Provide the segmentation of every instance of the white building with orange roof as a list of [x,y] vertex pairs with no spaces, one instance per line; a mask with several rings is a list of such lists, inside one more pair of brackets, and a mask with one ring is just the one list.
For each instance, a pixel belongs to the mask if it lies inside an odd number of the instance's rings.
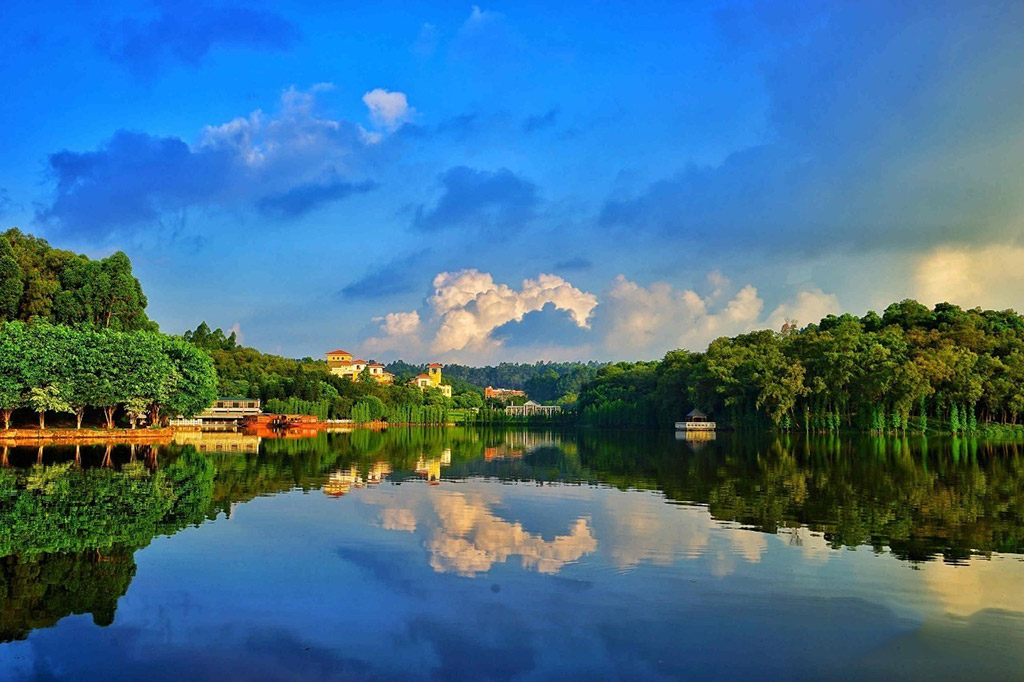
[[418,388],[422,391],[432,388],[438,388],[444,396],[450,398],[452,394],[451,385],[442,383],[442,365],[438,363],[430,363],[427,367],[427,373],[423,373],[418,375],[409,381],[407,385]]
[[352,353],[339,349],[326,353],[329,372],[335,375],[348,378],[356,382],[364,370],[369,369],[370,376],[380,384],[391,384],[394,380],[394,375],[386,371],[382,364],[361,359],[353,359]]

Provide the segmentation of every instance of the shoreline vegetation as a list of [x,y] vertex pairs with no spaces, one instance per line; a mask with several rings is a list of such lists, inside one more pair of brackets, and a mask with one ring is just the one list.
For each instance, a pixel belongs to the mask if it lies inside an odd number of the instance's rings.
[[[347,419],[358,425],[449,425],[668,429],[693,407],[702,410],[725,429],[807,433],[946,434],[1024,439],[1024,318],[1013,311],[967,310],[946,302],[929,308],[912,299],[892,304],[880,314],[830,316],[802,327],[789,320],[780,331],[762,330],[713,340],[704,352],[670,351],[660,361],[503,364],[491,367],[447,366],[443,381],[452,387],[452,397],[404,384],[424,366],[395,361],[386,366],[397,377],[394,385],[380,385],[368,375],[354,379],[332,375],[324,360],[284,358],[237,345],[236,336],[202,324],[178,337],[161,333],[145,312],[147,302],[127,256],[120,251],[101,261],[53,248],[45,241],[13,229],[0,234],[0,424],[5,430],[38,418],[39,428],[29,437],[98,425],[111,429],[165,425],[170,418],[194,416],[210,405],[218,394],[258,398],[269,412],[312,415],[323,421]],[[563,407],[558,416],[513,417],[504,413],[505,402],[485,395],[484,384],[525,392],[512,401],[531,398]],[[59,429],[46,430],[48,416]]]

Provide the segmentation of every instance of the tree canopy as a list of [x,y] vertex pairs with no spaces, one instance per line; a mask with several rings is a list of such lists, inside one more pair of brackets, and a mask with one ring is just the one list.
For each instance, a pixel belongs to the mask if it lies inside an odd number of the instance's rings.
[[128,256],[119,251],[102,260],[92,260],[83,255],[51,247],[47,241],[24,233],[15,228],[0,234],[0,320],[40,320],[69,325],[85,324],[119,331],[156,330],[157,326],[144,313],[148,302],[134,273]]
[[163,416],[194,415],[209,406],[216,396],[216,376],[213,364],[205,354],[179,338],[146,331],[121,332],[103,328],[54,325],[44,322],[27,323],[15,321],[0,323],[0,415],[8,427],[12,411],[28,406],[42,416],[47,412],[69,412],[75,414],[80,427],[86,408],[103,409],[108,427],[113,426],[113,416],[118,407],[141,402],[154,424]]
[[580,394],[579,405],[583,423],[648,425],[669,424],[695,406],[734,426],[761,424],[815,431],[834,431],[843,425],[874,431],[907,430],[912,420],[921,431],[931,415],[955,432],[977,429],[978,422],[1016,423],[1024,411],[1024,318],[1012,311],[968,310],[943,302],[930,309],[914,300],[891,304],[882,314],[828,316],[816,324],[779,333],[765,330],[714,340],[703,354],[674,350],[658,363],[622,363],[601,368]]

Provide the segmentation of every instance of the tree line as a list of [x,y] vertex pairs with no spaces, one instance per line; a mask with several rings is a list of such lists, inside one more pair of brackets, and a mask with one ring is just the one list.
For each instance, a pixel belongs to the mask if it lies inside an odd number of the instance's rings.
[[[599,369],[604,363],[592,362],[552,362],[518,363],[505,362],[492,366],[475,367],[457,364],[445,365],[444,377],[451,380],[455,391],[460,392],[458,381],[477,387],[492,386],[526,391],[533,399],[543,402],[560,401],[564,403],[574,402],[578,393],[584,384],[595,378]],[[396,374],[413,376],[425,370],[424,366],[411,364],[401,361],[395,361],[387,365],[388,371]]]
[[881,314],[829,316],[800,330],[789,324],[780,332],[764,330],[714,340],[704,352],[672,351],[659,362],[620,363],[603,367],[581,391],[578,412],[581,423],[599,426],[666,426],[696,407],[733,428],[770,426],[782,430],[798,429],[813,432],[835,432],[844,427],[874,432],[943,431],[966,433],[994,428],[995,423],[1015,425],[1024,411],[1024,318],[1012,311],[966,310],[945,302],[930,308],[910,299],[891,305]]
[[206,355],[182,339],[148,331],[118,331],[90,326],[71,327],[39,321],[30,324],[19,321],[0,322],[0,417],[8,429],[15,410],[28,409],[38,413],[40,428],[45,428],[46,413],[66,413],[75,415],[76,425],[80,429],[88,409],[101,411],[106,428],[114,428],[117,412],[121,410],[133,427],[144,417],[154,426],[169,417],[192,416],[207,408],[216,397],[216,375],[213,364]]

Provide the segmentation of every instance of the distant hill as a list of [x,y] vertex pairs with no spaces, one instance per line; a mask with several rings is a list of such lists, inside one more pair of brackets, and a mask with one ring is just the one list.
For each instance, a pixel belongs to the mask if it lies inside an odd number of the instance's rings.
[[[525,390],[530,397],[539,401],[553,401],[567,395],[576,395],[583,385],[596,377],[598,370],[607,363],[592,362],[576,362],[501,363],[495,366],[475,367],[457,364],[445,365],[443,369],[444,378],[452,381],[454,388],[458,390],[455,379],[482,388],[488,386]],[[414,365],[399,360],[387,365],[387,369],[398,377],[413,376],[425,370],[426,365]]]

